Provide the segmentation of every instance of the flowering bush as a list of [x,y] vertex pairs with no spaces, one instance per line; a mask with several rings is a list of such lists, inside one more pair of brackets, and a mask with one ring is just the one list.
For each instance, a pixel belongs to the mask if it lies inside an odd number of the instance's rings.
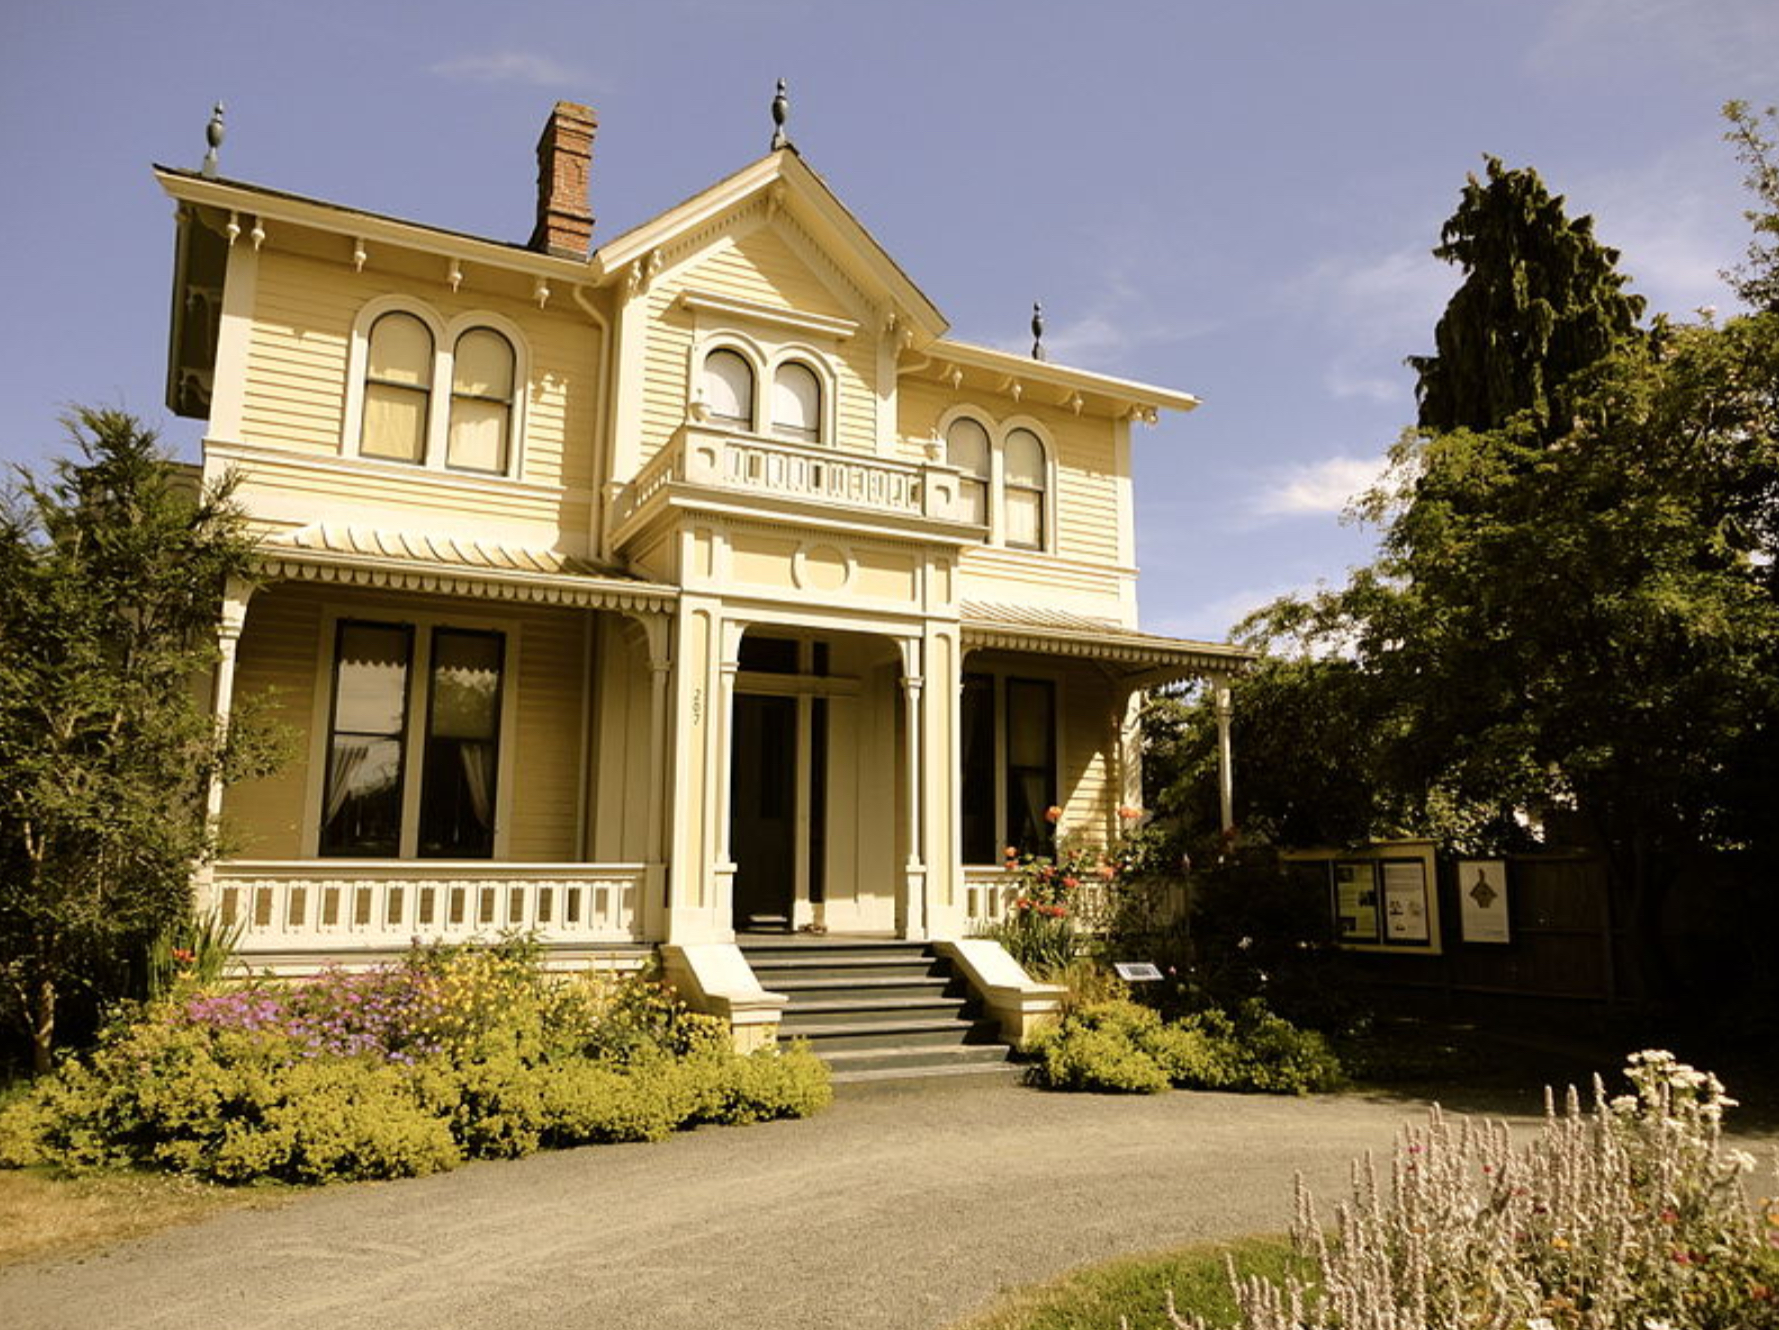
[[[1076,831],[1058,834],[1053,855],[1021,853],[1017,846],[1006,846],[1003,864],[1016,888],[1005,917],[984,927],[981,935],[1000,942],[1020,965],[1037,976],[1050,977],[1065,969],[1076,952],[1080,931],[1102,926],[1113,903],[1144,861],[1147,844],[1139,829],[1144,816],[1140,809],[1125,807],[1119,810],[1121,831],[1105,845]],[[1059,821],[1063,810],[1052,805],[1044,816],[1054,827]]]
[[[1633,1092],[1610,1100],[1596,1079],[1594,1108],[1585,1115],[1573,1089],[1560,1115],[1548,1095],[1543,1129],[1520,1153],[1511,1149],[1506,1125],[1447,1120],[1435,1107],[1426,1127],[1405,1129],[1395,1152],[1387,1195],[1369,1158],[1357,1169],[1353,1201],[1337,1207],[1334,1238],[1322,1232],[1312,1199],[1300,1183],[1294,1237],[1318,1258],[1320,1287],[1235,1280],[1243,1330],[1384,1330],[1407,1326],[1465,1330],[1757,1330],[1779,1325],[1779,1208],[1769,1199],[1750,1209],[1741,1180],[1756,1164],[1750,1155],[1720,1148],[1721,1118],[1730,1101],[1715,1078],[1678,1062],[1665,1050],[1633,1054],[1627,1069]],[[1203,1321],[1169,1312],[1171,1324],[1184,1330],[1206,1330]]]
[[812,1113],[832,1097],[826,1067],[803,1047],[737,1056],[721,1021],[690,1012],[669,990],[643,977],[545,974],[533,946],[514,941],[494,948],[418,948],[401,962],[355,973],[331,969],[301,984],[186,990],[110,1028],[86,1062],[70,1062],[0,1110],[0,1166],[50,1162],[76,1168],[142,1163],[230,1183],[268,1176],[298,1182],[421,1174],[451,1167],[464,1158],[515,1157],[545,1146],[617,1140],[652,1140],[698,1122],[746,1122]]

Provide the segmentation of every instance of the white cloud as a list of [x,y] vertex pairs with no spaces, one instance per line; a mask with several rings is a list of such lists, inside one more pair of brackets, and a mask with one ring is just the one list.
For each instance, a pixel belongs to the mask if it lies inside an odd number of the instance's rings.
[[1268,478],[1266,487],[1252,499],[1253,512],[1262,517],[1284,517],[1337,515],[1343,512],[1354,497],[1376,484],[1387,464],[1387,458],[1381,456],[1368,458],[1337,456],[1320,461],[1279,468]]
[[1430,333],[1459,279],[1456,270],[1432,257],[1425,242],[1364,256],[1344,255],[1328,258],[1287,285],[1279,296],[1333,335],[1336,348],[1322,371],[1323,386],[1332,397],[1412,407],[1412,375],[1402,367],[1405,352],[1430,348]]
[[1645,296],[1652,313],[1665,312],[1688,319],[1700,305],[1729,305],[1733,300],[1719,273],[1739,260],[1749,234],[1741,214],[1744,203],[1738,184],[1739,170],[1728,149],[1714,132],[1628,169],[1584,177],[1574,181],[1565,202],[1570,215],[1593,214],[1597,239],[1621,251],[1620,269],[1632,278],[1630,289]]
[[466,56],[433,64],[428,72],[447,78],[486,83],[507,82],[542,87],[551,87],[584,81],[573,70],[544,55],[519,51],[500,51]]
[[1552,6],[1544,31],[1526,55],[1529,69],[1546,78],[1572,81],[1579,76],[1609,77],[1622,85],[1641,76],[1659,76],[1671,82],[1682,74],[1724,96],[1755,95],[1752,91],[1770,85],[1772,63],[1779,50],[1779,8],[1769,0],[1560,0]]

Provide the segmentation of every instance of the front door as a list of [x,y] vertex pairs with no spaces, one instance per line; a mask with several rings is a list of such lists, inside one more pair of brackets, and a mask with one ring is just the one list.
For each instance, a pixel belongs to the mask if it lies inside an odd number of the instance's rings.
[[734,928],[745,931],[791,929],[797,885],[797,843],[798,700],[794,697],[738,694],[734,699],[731,775],[731,853],[736,866],[733,893]]

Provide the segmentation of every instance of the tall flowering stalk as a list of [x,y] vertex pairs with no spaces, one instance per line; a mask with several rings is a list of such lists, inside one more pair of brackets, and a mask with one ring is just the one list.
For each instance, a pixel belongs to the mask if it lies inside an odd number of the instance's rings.
[[[1633,1092],[1609,1100],[1596,1077],[1593,1108],[1586,1113],[1572,1088],[1560,1113],[1550,1095],[1539,1135],[1516,1153],[1504,1124],[1449,1119],[1435,1106],[1426,1125],[1403,1130],[1384,1184],[1370,1155],[1354,1165],[1352,1198],[1336,1207],[1332,1235],[1324,1229],[1309,1191],[1299,1181],[1294,1238],[1319,1260],[1318,1287],[1232,1278],[1242,1313],[1241,1330],[1704,1330],[1779,1327],[1779,1210],[1770,1199],[1751,1209],[1742,1188],[1753,1157],[1721,1148],[1721,1114],[1733,1103],[1716,1079],[1656,1049],[1631,1056],[1627,1070]],[[1170,1324],[1182,1330],[1208,1330],[1202,1319],[1170,1310]]]

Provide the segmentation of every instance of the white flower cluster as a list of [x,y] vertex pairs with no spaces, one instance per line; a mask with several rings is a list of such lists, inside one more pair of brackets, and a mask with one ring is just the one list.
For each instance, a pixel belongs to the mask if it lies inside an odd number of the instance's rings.
[[[1593,1109],[1584,1113],[1572,1087],[1561,1113],[1547,1090],[1545,1119],[1537,1136],[1516,1153],[1505,1124],[1449,1118],[1435,1105],[1425,1126],[1404,1128],[1392,1159],[1387,1189],[1371,1155],[1354,1164],[1352,1199],[1337,1206],[1332,1234],[1323,1228],[1308,1190],[1299,1182],[1293,1236],[1320,1264],[1319,1287],[1232,1277],[1244,1330],[1687,1330],[1695,1326],[1741,1323],[1737,1300],[1776,1297],[1757,1276],[1775,1267],[1765,1245],[1767,1229],[1779,1227],[1779,1210],[1751,1211],[1740,1180],[1756,1163],[1746,1152],[1720,1150],[1722,1112],[1733,1103],[1715,1077],[1677,1062],[1666,1050],[1646,1050],[1627,1060],[1632,1093],[1610,1100],[1596,1077]],[[1181,1316],[1169,1305],[1169,1324],[1179,1330],[1209,1330],[1197,1316]]]

